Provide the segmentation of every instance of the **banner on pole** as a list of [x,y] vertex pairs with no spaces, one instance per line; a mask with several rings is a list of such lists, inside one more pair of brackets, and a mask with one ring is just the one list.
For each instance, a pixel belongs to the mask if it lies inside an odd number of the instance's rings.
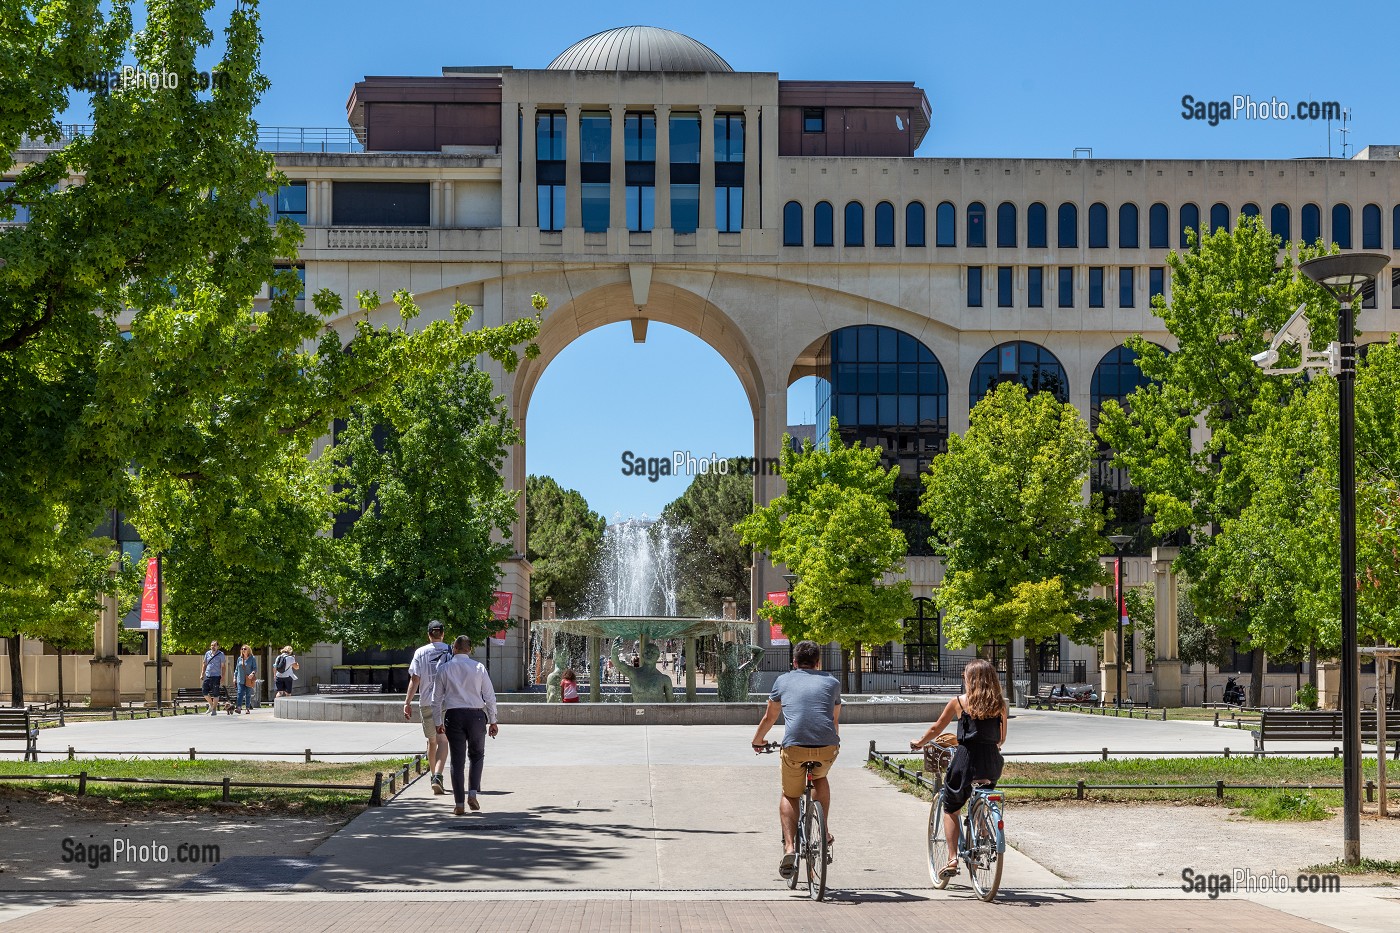
[[138,629],[159,630],[161,622],[159,565],[157,557],[153,556],[148,558],[141,602]]
[[[770,622],[770,645],[775,646],[786,646],[790,643],[780,624]],[[766,594],[768,602],[776,606],[789,606],[789,593],[785,591],[773,591]]]
[[1131,624],[1126,608],[1125,594],[1121,585],[1122,575],[1121,558],[1115,558],[1115,580],[1118,589],[1117,598],[1120,626],[1127,627]]
[[[510,611],[513,599],[513,593],[506,591],[495,591],[492,609],[493,616],[497,621],[504,622],[510,617]],[[490,637],[491,642],[497,645],[505,645],[507,630],[503,628]]]

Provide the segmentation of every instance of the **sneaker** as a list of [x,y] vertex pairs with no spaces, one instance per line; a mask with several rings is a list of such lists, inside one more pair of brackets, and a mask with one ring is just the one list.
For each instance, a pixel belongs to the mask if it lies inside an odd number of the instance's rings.
[[455,816],[460,816],[465,814],[465,809],[461,806],[455,806],[453,812]]
[[468,805],[472,811],[480,811],[481,807],[476,797],[471,795],[468,799]]
[[432,792],[436,795],[440,795],[445,794],[445,791],[441,775],[433,774],[430,779],[430,785]]
[[797,873],[798,867],[798,855],[795,851],[790,853],[785,853],[780,863],[779,871],[780,877],[785,880],[789,880]]
[[217,710],[210,710],[209,715],[213,716],[217,715]]

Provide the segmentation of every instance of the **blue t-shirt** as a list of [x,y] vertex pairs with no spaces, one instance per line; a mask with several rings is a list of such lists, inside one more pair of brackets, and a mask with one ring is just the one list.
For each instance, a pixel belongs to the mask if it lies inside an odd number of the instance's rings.
[[820,747],[840,745],[834,717],[834,707],[841,703],[839,680],[821,670],[796,668],[778,677],[774,682],[769,699],[782,704],[785,726],[782,747],[797,746]]

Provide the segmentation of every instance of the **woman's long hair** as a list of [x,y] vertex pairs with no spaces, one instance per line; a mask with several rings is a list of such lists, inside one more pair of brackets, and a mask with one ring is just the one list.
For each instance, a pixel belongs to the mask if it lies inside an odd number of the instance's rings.
[[973,719],[985,719],[999,717],[1006,711],[1005,701],[993,665],[985,659],[975,659],[968,663],[964,671],[965,682],[967,689],[967,711]]

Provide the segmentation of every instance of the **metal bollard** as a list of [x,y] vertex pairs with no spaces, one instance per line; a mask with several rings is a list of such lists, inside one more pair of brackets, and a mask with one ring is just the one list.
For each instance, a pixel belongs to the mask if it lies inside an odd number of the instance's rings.
[[383,805],[382,789],[383,785],[383,776],[382,772],[376,772],[375,779],[371,792],[369,806],[379,807]]
[[1077,799],[1081,800],[1085,800],[1085,781],[1081,779],[1077,781]]
[[225,803],[230,801],[230,783],[231,779],[227,776],[224,776],[222,784],[222,799]]
[[67,751],[67,756],[70,761],[75,759],[75,751],[74,747],[70,745]]
[[304,750],[305,752],[305,763],[312,763],[312,754],[311,749],[308,748]]
[[79,777],[79,781],[77,793],[78,796],[84,796],[86,792],[87,776],[88,778],[87,771],[81,771]]
[[397,772],[390,772],[388,780],[388,792],[391,798],[396,794],[396,778]]
[[189,761],[196,761],[196,747],[189,747]]
[[1108,761],[1109,751],[1107,747],[1103,747],[1101,750],[1102,756],[1101,761]]

